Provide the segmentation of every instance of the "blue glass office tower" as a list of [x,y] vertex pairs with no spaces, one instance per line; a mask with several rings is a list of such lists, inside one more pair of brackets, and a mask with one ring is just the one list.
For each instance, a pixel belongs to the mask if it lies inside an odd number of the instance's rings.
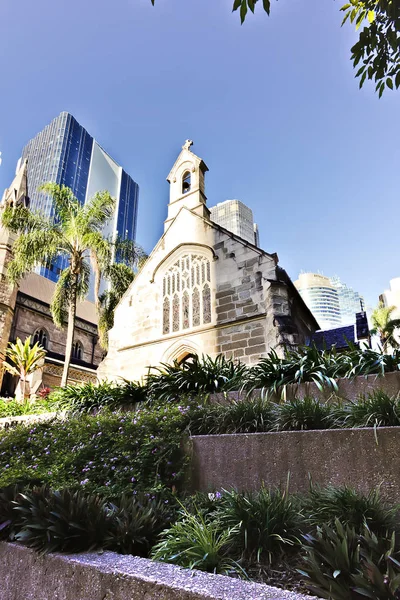
[[[23,148],[22,160],[28,159],[28,185],[31,210],[40,211],[50,216],[53,210],[51,198],[37,190],[42,183],[50,181],[70,187],[77,198],[82,204],[92,197],[96,192],[106,190],[116,199],[116,208],[114,217],[106,227],[105,234],[112,236],[117,234],[124,239],[135,240],[136,232],[139,192],[138,184],[118,165],[76,120],[70,113],[62,112]],[[60,257],[51,264],[40,268],[40,274],[56,282],[60,272],[66,266],[64,258]]]

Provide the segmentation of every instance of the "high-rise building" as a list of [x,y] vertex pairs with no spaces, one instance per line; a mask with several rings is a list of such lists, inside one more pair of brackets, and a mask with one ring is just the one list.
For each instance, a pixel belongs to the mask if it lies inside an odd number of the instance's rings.
[[294,283],[300,294],[318,322],[321,329],[327,329],[336,327],[342,323],[338,291],[329,278],[320,274],[312,273],[300,273],[299,278]]
[[[27,160],[28,176],[28,186],[31,209],[51,216],[53,209],[51,198],[38,190],[39,186],[47,181],[70,187],[79,202],[83,204],[97,192],[106,190],[116,199],[116,207],[114,216],[103,233],[112,237],[117,235],[124,239],[135,240],[138,208],[139,186],[105,151],[69,112],[63,112],[26,144],[22,154],[22,161]],[[60,257],[48,265],[40,268],[39,273],[53,281],[57,281],[59,274],[66,265],[66,258]]]
[[364,298],[358,293],[341,281],[338,276],[335,276],[329,279],[336,288],[339,296],[339,303],[342,322],[343,325],[351,324],[356,322],[355,314],[360,312],[365,311],[365,305]]
[[400,318],[400,277],[398,277],[390,280],[390,288],[386,290],[380,295],[379,299],[382,304],[386,307],[394,306],[395,310],[391,314],[391,319],[396,319]]
[[258,227],[254,222],[252,210],[239,200],[229,200],[219,203],[215,206],[210,208],[210,219],[217,224],[237,235],[243,239],[255,245],[259,246],[259,240]]
[[295,284],[301,295],[319,323],[322,329],[336,327],[340,325],[350,325],[356,323],[356,314],[365,311],[365,305],[363,297],[358,293],[341,281],[338,276],[330,278],[318,273],[301,273]]

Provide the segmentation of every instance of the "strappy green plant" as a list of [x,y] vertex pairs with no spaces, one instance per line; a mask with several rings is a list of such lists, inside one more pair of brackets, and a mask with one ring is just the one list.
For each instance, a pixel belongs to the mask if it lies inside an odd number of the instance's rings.
[[198,511],[192,514],[183,509],[181,519],[161,534],[161,540],[153,549],[153,559],[164,562],[168,562],[192,569],[197,569],[208,572],[228,575],[235,574],[242,577],[246,577],[245,572],[238,562],[233,559],[231,552],[235,539],[239,531],[239,526],[223,529],[218,520],[210,518]]
[[46,352],[44,348],[37,343],[32,346],[31,343],[31,338],[30,336],[26,338],[25,342],[22,342],[18,337],[15,343],[10,343],[6,349],[5,354],[7,360],[3,361],[3,367],[6,371],[15,376],[18,376],[22,384],[23,394],[25,398],[25,389],[28,376],[34,372],[42,366]]

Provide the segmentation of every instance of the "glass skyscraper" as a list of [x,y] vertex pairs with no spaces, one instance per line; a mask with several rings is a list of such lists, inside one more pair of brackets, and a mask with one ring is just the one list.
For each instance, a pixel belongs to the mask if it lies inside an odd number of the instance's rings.
[[357,292],[342,282],[338,276],[330,278],[331,283],[335,286],[338,292],[342,323],[347,324],[355,323],[355,314],[365,310],[365,305],[363,297]]
[[[135,240],[138,208],[139,186],[105,151],[70,113],[63,112],[26,144],[22,154],[22,160],[27,159],[28,177],[28,191],[30,199],[30,206],[33,211],[40,211],[49,216],[53,210],[51,198],[37,189],[45,182],[52,182],[70,187],[78,201],[83,204],[97,192],[106,190],[116,199],[116,207],[114,216],[103,232],[111,237],[117,235],[124,239]],[[40,268],[40,274],[56,282],[59,274],[66,265],[65,258],[59,257],[49,265]]]
[[257,246],[259,245],[259,238],[258,227],[254,222],[252,210],[239,200],[229,200],[219,203],[215,206],[210,208],[210,219],[217,224],[237,235],[243,239]]
[[321,329],[327,329],[337,327],[341,325],[348,325],[356,323],[356,314],[365,310],[363,297],[345,284],[337,276],[330,278],[318,273],[300,273],[298,280],[294,283],[300,294],[320,325]]

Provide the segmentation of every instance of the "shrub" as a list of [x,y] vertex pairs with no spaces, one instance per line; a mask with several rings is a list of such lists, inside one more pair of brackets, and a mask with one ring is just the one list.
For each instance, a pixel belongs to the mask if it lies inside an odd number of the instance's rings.
[[303,399],[294,399],[284,403],[278,408],[275,428],[280,431],[291,430],[308,430],[325,429],[330,428],[333,424],[332,407],[328,404],[324,404],[312,398],[307,397]]
[[181,447],[182,438],[189,421],[186,406],[170,406],[142,409],[132,413],[112,413],[104,411],[95,416],[85,414],[62,421],[47,422],[28,426],[20,426],[8,431],[0,431],[0,487],[19,481],[39,480],[55,489],[80,487],[91,493],[101,493],[106,497],[111,498],[125,492],[144,491],[152,494],[164,492],[167,499],[173,490],[180,487],[187,459]]
[[312,486],[308,494],[303,500],[303,507],[309,523],[313,527],[324,524],[332,527],[337,519],[344,525],[348,525],[357,531],[361,531],[366,523],[374,533],[382,533],[396,527],[396,517],[397,507],[392,507],[384,502],[378,490],[373,490],[365,495],[346,486],[340,487],[328,486],[324,487]]
[[287,351],[283,359],[273,350],[256,365],[250,368],[241,388],[249,390],[262,389],[268,394],[278,394],[284,397],[286,385],[297,384],[308,382],[314,382],[320,390],[326,388],[337,391],[336,379],[341,377],[350,378],[360,375],[381,374],[400,370],[400,349],[395,349],[391,355],[386,355],[366,348],[362,350],[349,343],[349,348],[346,352],[338,353],[334,347],[321,351],[314,345],[293,350]]
[[0,489],[0,539],[9,539],[11,542],[14,538],[15,528],[15,522],[16,518],[15,511],[13,511],[13,503],[24,487],[20,484],[16,484]]
[[174,365],[163,364],[158,368],[153,368],[157,373],[149,373],[147,382],[151,396],[158,401],[171,401],[183,395],[211,393],[226,391],[239,388],[246,372],[247,368],[244,364],[227,359],[223,355],[219,355],[214,359],[205,355],[201,357],[195,356],[192,361],[179,364],[175,361]]
[[396,426],[400,426],[400,400],[399,395],[391,397],[379,390],[365,396],[361,396],[356,402],[349,402],[345,409],[347,413],[345,418],[346,424],[353,427]]
[[118,385],[114,383],[106,382],[96,384],[91,382],[80,385],[70,385],[63,388],[59,388],[50,394],[50,399],[58,409],[75,414],[87,412],[95,413],[102,409],[106,408],[113,410],[129,406],[133,406],[143,402],[146,398],[147,391],[145,387],[136,382],[123,381],[125,382]]
[[54,411],[54,404],[46,399],[38,400],[34,402],[27,401],[21,402],[13,399],[1,398],[0,401],[0,418],[14,416],[18,416],[32,414],[39,414],[45,412]]
[[120,496],[114,503],[108,502],[100,496],[69,489],[58,491],[50,490],[48,486],[33,487],[24,489],[21,485],[0,489],[0,534],[3,539],[15,540],[42,553],[57,551],[62,552],[80,552],[97,548],[109,549],[124,554],[130,553],[141,556],[147,556],[159,533],[169,525],[176,515],[176,505],[171,506],[167,501],[155,500],[144,494]]
[[260,561],[264,559],[271,561],[280,557],[292,547],[299,544],[299,539],[304,522],[304,518],[297,499],[281,489],[268,489],[263,486],[256,492],[246,492],[242,494],[235,491],[224,492],[215,513],[224,528],[230,528],[236,530],[235,541],[238,549],[247,559]]
[[255,399],[250,399],[234,401],[227,405],[205,404],[192,408],[190,412],[190,431],[192,435],[199,434],[209,435],[214,434],[239,433],[251,433],[271,431],[274,426],[276,410],[276,405],[260,398]]
[[159,534],[176,519],[176,504],[171,505],[168,500],[157,500],[142,493],[135,496],[124,494],[117,499],[111,505],[113,512],[113,525],[108,535],[105,545],[108,549],[123,554],[133,554],[137,556],[147,557]]
[[153,558],[160,561],[173,563],[187,568],[228,575],[233,574],[245,577],[245,572],[235,560],[231,557],[231,553],[234,540],[238,533],[239,526],[222,530],[219,521],[198,513],[192,515],[183,509],[181,520],[177,521],[171,528],[163,532],[161,540],[153,549]]
[[65,490],[59,491],[52,491],[46,486],[38,488],[33,488],[17,495],[13,503],[13,509],[18,515],[17,526],[19,530],[15,535],[15,540],[27,546],[44,553],[57,551],[64,552],[80,552],[102,547],[112,524],[112,513],[108,508],[104,499],[96,495],[88,495],[78,491]]
[[377,600],[398,600],[400,596],[400,564],[394,557],[396,549],[396,540],[394,534],[379,538],[365,526],[361,535],[349,526],[343,526],[337,519],[333,527],[325,525],[317,529],[316,535],[307,534],[304,538],[304,552],[302,569],[298,571],[306,578],[306,582],[310,590],[323,598],[334,600],[360,600],[365,597]]

